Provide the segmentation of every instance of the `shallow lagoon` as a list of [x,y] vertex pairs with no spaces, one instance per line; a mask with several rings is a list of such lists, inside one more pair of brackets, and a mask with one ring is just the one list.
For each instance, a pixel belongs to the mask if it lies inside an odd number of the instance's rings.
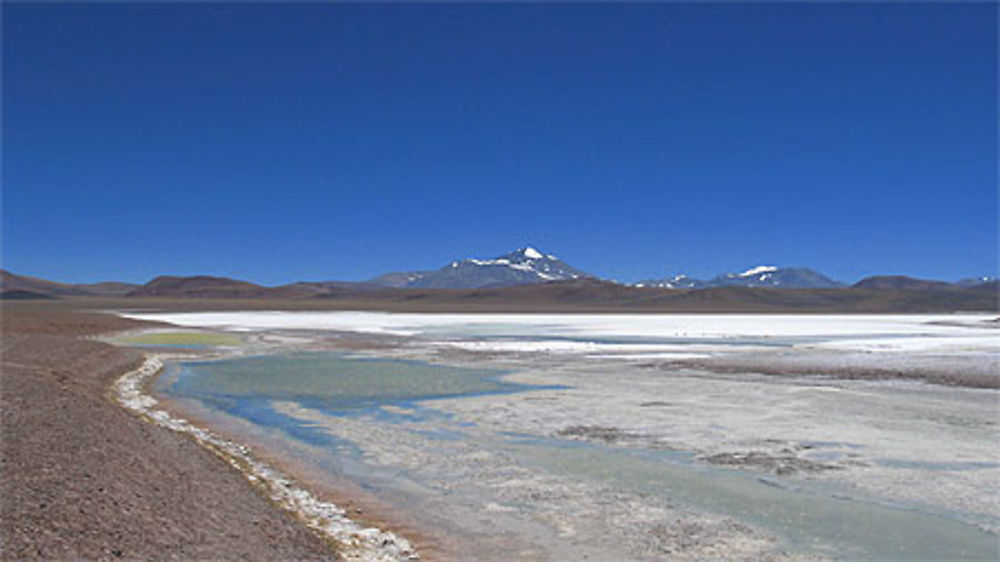
[[[338,471],[338,457],[344,472],[364,481],[366,464],[372,469],[368,487],[390,497],[405,488],[412,506],[440,506],[444,494],[452,504],[463,504],[469,512],[500,501],[494,483],[476,483],[477,475],[455,460],[457,444],[505,462],[494,470],[513,470],[523,478],[525,472],[578,482],[583,486],[620,490],[654,504],[671,504],[741,521],[780,539],[775,548],[790,553],[811,552],[843,559],[994,559],[997,537],[942,513],[839,497],[835,490],[748,471],[699,464],[691,453],[572,441],[547,435],[500,432],[465,421],[435,407],[435,400],[488,399],[490,395],[557,391],[566,386],[518,384],[502,380],[509,371],[433,364],[416,360],[366,357],[337,352],[322,352],[254,356],[176,364],[158,381],[158,390],[169,396],[193,400],[330,453],[321,463],[327,470]],[[451,532],[475,535],[488,532],[479,521],[442,521]],[[561,537],[553,532],[550,550],[530,551],[539,559],[559,558]],[[501,508],[530,518],[534,506],[523,502]],[[393,455],[402,456],[409,445],[415,450],[406,460],[384,461]],[[505,532],[515,534],[524,530],[515,525]],[[464,483],[456,489],[451,482],[457,479]]]
[[504,371],[428,364],[424,361],[360,357],[338,352],[315,352],[243,357],[223,360],[181,363],[179,372],[162,380],[160,390],[174,396],[201,399],[248,399],[293,400],[331,411],[363,409],[428,399],[526,390],[533,386],[501,381]]

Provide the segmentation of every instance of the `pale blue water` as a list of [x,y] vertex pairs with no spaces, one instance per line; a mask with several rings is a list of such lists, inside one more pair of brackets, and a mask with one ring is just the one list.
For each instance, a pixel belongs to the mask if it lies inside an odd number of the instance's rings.
[[180,371],[162,380],[160,391],[187,398],[230,400],[260,398],[297,401],[330,411],[373,408],[388,404],[408,403],[417,400],[489,393],[515,392],[531,388],[545,388],[506,382],[499,379],[507,372],[491,369],[464,368],[430,364],[422,361],[357,357],[335,352],[253,356],[217,361],[185,362],[180,364]]
[[[172,365],[157,381],[156,390],[170,397],[196,400],[208,406],[266,427],[279,428],[290,436],[313,445],[344,445],[313,425],[273,410],[272,404],[275,400],[293,402],[334,416],[363,415],[376,418],[386,423],[397,423],[444,414],[419,407],[419,401],[428,399],[516,392],[531,388],[550,388],[554,387],[523,385],[501,381],[504,371],[434,365],[419,361],[355,357],[343,353],[325,352],[254,356],[217,361],[184,362]],[[389,412],[381,408],[388,405],[408,409],[414,413]]]

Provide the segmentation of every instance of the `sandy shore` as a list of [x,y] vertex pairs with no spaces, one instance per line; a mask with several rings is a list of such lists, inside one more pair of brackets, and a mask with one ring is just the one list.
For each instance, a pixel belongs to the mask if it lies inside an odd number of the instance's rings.
[[2,304],[2,385],[0,395],[2,426],[0,497],[0,559],[175,559],[334,560],[340,558],[330,545],[253,490],[239,472],[188,437],[146,423],[109,400],[108,389],[115,379],[142,363],[141,354],[85,338],[94,335],[138,327],[142,324],[108,315],[80,312],[60,303],[6,303]]

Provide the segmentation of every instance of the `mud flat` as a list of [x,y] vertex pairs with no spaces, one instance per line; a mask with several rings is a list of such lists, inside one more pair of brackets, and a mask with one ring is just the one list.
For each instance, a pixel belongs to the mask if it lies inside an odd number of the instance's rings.
[[[162,378],[161,394],[194,405],[239,439],[256,440],[312,469],[311,478],[350,479],[368,492],[417,514],[421,530],[441,546],[441,558],[523,559],[698,559],[705,558],[996,559],[1000,518],[995,490],[1000,489],[996,389],[933,384],[904,377],[841,377],[821,371],[763,373],[749,361],[743,373],[734,363],[739,357],[869,355],[879,365],[908,360],[946,373],[948,362],[927,357],[957,357],[973,371],[996,357],[994,332],[976,316],[943,325],[922,317],[852,319],[844,331],[830,325],[767,328],[767,319],[740,318],[729,332],[697,320],[683,332],[647,325],[640,333],[623,318],[567,327],[563,318],[413,318],[418,315],[299,316],[282,329],[280,313],[263,318],[215,317],[203,324],[282,339],[285,351],[228,363],[182,363]],[[730,360],[727,369],[677,364],[694,356]],[[170,320],[195,325],[206,319],[190,316]]]

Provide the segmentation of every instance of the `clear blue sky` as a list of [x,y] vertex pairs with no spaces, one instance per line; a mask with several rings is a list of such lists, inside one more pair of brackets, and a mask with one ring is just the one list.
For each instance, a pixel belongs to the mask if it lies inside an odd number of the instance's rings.
[[597,275],[631,281],[680,271],[705,277],[761,263],[811,267],[848,281],[875,272],[949,279],[997,272],[997,8],[996,4],[844,3],[567,5],[327,4],[3,4],[3,268],[74,283],[110,279],[142,281],[160,273],[229,275],[267,283],[328,279],[361,279],[390,270],[436,268],[454,258],[494,256],[529,242]]

